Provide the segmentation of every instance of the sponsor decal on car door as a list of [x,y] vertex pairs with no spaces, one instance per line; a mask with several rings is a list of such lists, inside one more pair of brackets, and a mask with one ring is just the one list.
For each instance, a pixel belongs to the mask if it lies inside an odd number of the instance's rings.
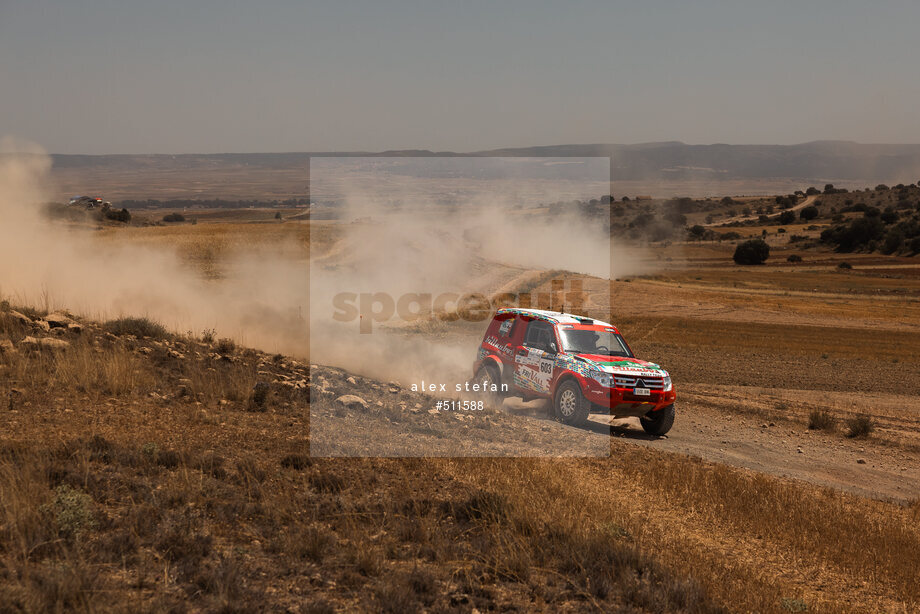
[[539,349],[519,346],[515,355],[515,366],[514,373],[515,385],[523,389],[545,394],[549,393],[551,380],[555,361],[555,357]]

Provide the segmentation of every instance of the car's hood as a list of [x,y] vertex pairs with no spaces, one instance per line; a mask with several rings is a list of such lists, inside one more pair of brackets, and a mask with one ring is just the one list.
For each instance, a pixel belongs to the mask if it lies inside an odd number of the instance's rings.
[[661,377],[668,375],[666,371],[656,364],[634,358],[593,354],[577,354],[578,357],[596,368],[612,374],[636,376]]

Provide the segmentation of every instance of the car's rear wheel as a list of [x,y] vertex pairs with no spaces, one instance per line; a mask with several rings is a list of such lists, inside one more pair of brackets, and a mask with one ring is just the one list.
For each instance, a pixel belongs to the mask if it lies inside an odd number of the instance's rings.
[[579,385],[575,380],[569,379],[561,384],[557,389],[554,400],[554,407],[556,419],[566,424],[579,426],[584,424],[587,421],[590,409],[590,403],[584,398]]
[[503,396],[498,392],[493,391],[493,387],[501,388],[501,377],[498,368],[493,365],[485,365],[478,370],[474,378],[474,383],[479,385],[481,391],[477,393],[478,398],[482,399],[487,407],[496,408],[501,407],[503,400]]
[[648,412],[645,416],[640,417],[640,423],[644,431],[649,434],[659,436],[666,434],[672,427],[677,413],[673,404],[660,409]]

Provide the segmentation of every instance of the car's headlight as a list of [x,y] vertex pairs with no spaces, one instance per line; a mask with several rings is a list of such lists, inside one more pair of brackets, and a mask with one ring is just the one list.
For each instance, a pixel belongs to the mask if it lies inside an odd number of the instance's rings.
[[665,375],[663,379],[663,391],[671,391],[673,387],[672,382],[672,381],[669,375]]
[[590,372],[589,376],[601,385],[608,388],[613,387],[614,383],[614,379],[612,375],[603,371],[597,370]]

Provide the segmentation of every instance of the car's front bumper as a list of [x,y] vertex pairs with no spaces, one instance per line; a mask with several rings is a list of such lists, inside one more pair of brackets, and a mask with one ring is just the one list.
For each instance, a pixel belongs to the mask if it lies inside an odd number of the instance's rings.
[[609,388],[602,386],[593,380],[587,379],[583,391],[586,398],[596,406],[597,411],[608,411],[616,417],[644,416],[650,411],[658,410],[674,403],[676,398],[676,394],[673,388],[669,391],[649,390],[648,396],[636,395],[632,388]]

